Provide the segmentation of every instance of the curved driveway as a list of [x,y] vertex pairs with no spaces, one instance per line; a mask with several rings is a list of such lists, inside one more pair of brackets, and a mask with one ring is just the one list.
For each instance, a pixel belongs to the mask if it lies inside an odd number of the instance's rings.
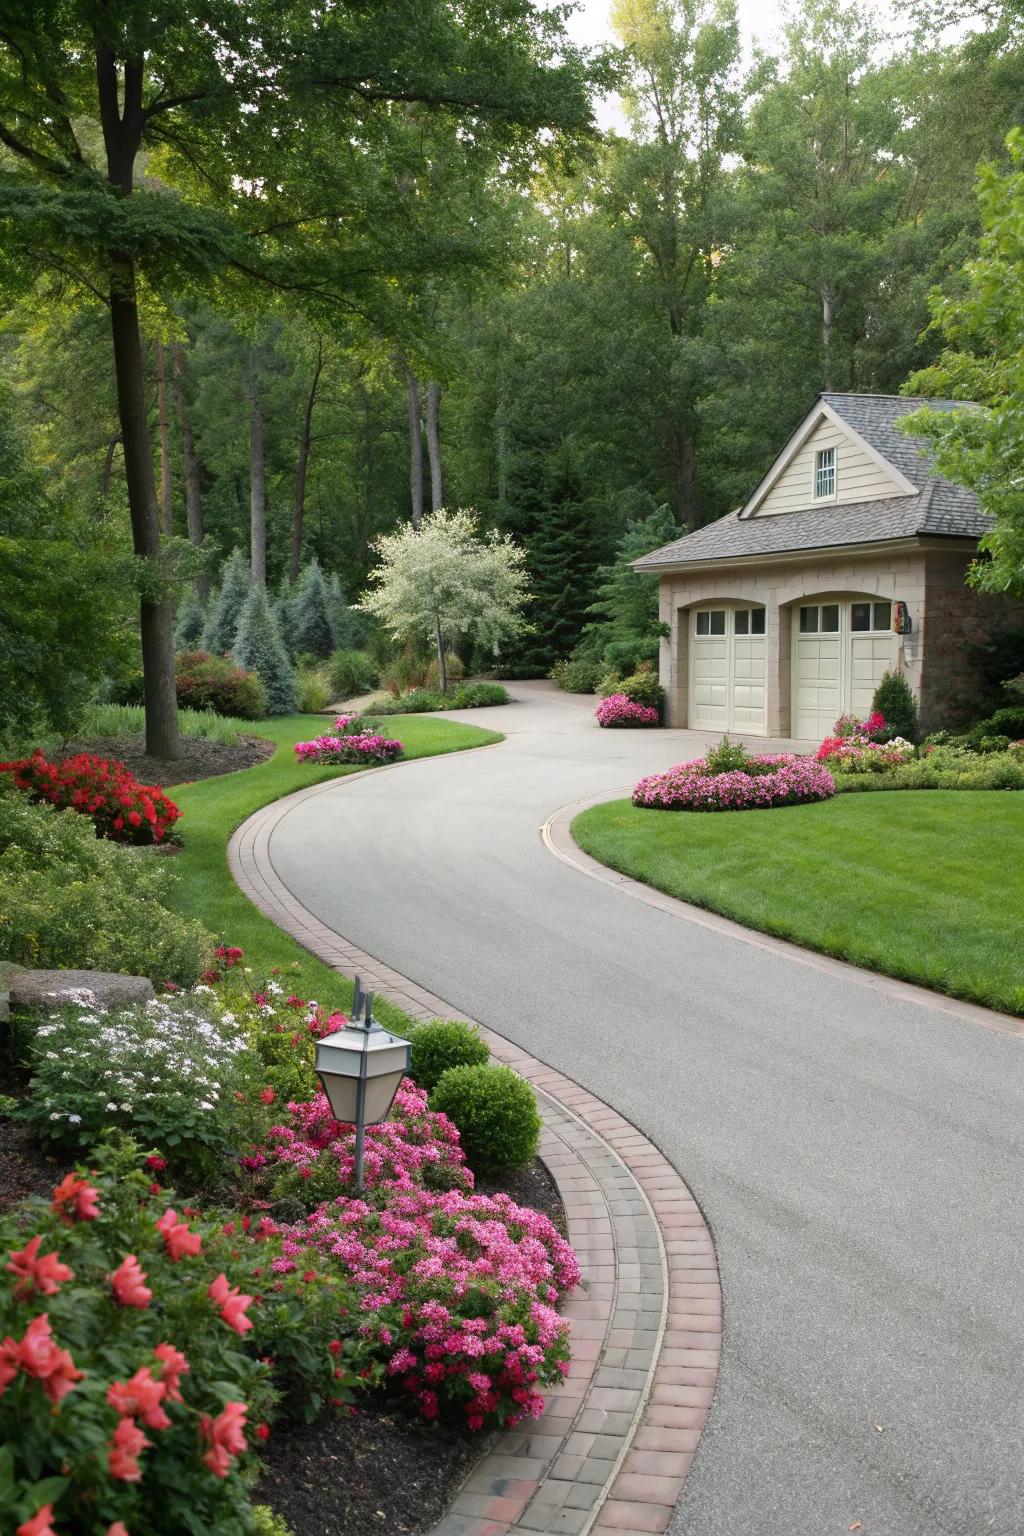
[[280,876],[310,910],[360,947],[582,1083],[632,1119],[673,1160],[701,1204],[716,1239],[725,1301],[724,1352],[717,1400],[672,1526],[673,1536],[819,1536],[856,1530],[867,1536],[1019,1536],[1024,1529],[1024,1164],[1022,1150],[1024,1041],[794,961],[646,905],[557,861],[543,846],[538,829],[555,808],[582,797],[624,792],[640,774],[696,754],[705,743],[682,733],[604,732],[593,727],[592,704],[537,684],[511,684],[518,705],[464,716],[507,733],[505,745],[369,775],[298,803],[276,827],[269,850]]

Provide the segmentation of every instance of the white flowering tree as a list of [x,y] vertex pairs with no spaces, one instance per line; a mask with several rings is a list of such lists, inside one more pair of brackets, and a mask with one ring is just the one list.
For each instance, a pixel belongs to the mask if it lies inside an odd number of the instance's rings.
[[496,652],[502,642],[529,631],[523,612],[529,596],[524,553],[509,538],[492,531],[483,535],[472,510],[439,510],[423,518],[418,530],[410,525],[393,534],[382,536],[374,546],[380,562],[369,578],[369,590],[357,607],[374,616],[397,641],[423,635],[436,645],[441,689],[447,691],[446,653],[460,637],[470,637],[479,645]]

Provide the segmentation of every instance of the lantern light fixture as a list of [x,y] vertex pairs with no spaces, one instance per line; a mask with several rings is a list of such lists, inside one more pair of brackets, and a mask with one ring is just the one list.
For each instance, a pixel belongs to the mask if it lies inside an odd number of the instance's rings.
[[386,1120],[398,1088],[409,1067],[411,1048],[409,1041],[382,1028],[372,1016],[374,993],[364,993],[357,975],[349,1023],[342,1029],[317,1042],[315,1068],[336,1119],[356,1126],[355,1168],[354,1172],[356,1193],[363,1192],[363,1155],[365,1126]]

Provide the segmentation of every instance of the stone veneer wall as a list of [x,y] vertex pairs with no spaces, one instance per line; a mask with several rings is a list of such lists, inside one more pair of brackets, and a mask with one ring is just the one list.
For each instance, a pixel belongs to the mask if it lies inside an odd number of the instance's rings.
[[970,658],[970,649],[1003,624],[1024,625],[1024,605],[965,586],[965,574],[970,558],[954,550],[932,549],[927,552],[925,576],[925,622],[928,636],[919,701],[923,730],[930,731],[943,727],[957,728],[969,724],[977,715],[981,679]]
[[[898,665],[918,698],[922,697],[924,640],[926,629],[927,551],[910,545],[906,550],[859,554],[832,551],[785,561],[737,563],[690,572],[670,573],[660,579],[660,618],[672,628],[672,636],[661,641],[660,674],[666,693],[667,724],[679,727],[688,725],[688,626],[686,609],[713,602],[730,606],[763,604],[767,611],[767,735],[786,737],[790,734],[791,696],[791,615],[799,601],[872,596],[907,603],[912,619],[912,632],[899,648]],[[968,554],[944,555],[943,577],[951,573],[950,558],[958,562],[961,574],[966,567]],[[942,588],[946,611],[957,608],[951,579]],[[941,680],[936,673],[936,683],[941,693]]]

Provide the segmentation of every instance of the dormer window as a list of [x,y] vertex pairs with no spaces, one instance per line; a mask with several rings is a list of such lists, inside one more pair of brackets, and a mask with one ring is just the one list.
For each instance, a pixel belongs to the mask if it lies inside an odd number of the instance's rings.
[[834,497],[836,493],[836,450],[834,446],[816,451],[815,459],[815,469],[814,492],[815,499],[825,499]]

